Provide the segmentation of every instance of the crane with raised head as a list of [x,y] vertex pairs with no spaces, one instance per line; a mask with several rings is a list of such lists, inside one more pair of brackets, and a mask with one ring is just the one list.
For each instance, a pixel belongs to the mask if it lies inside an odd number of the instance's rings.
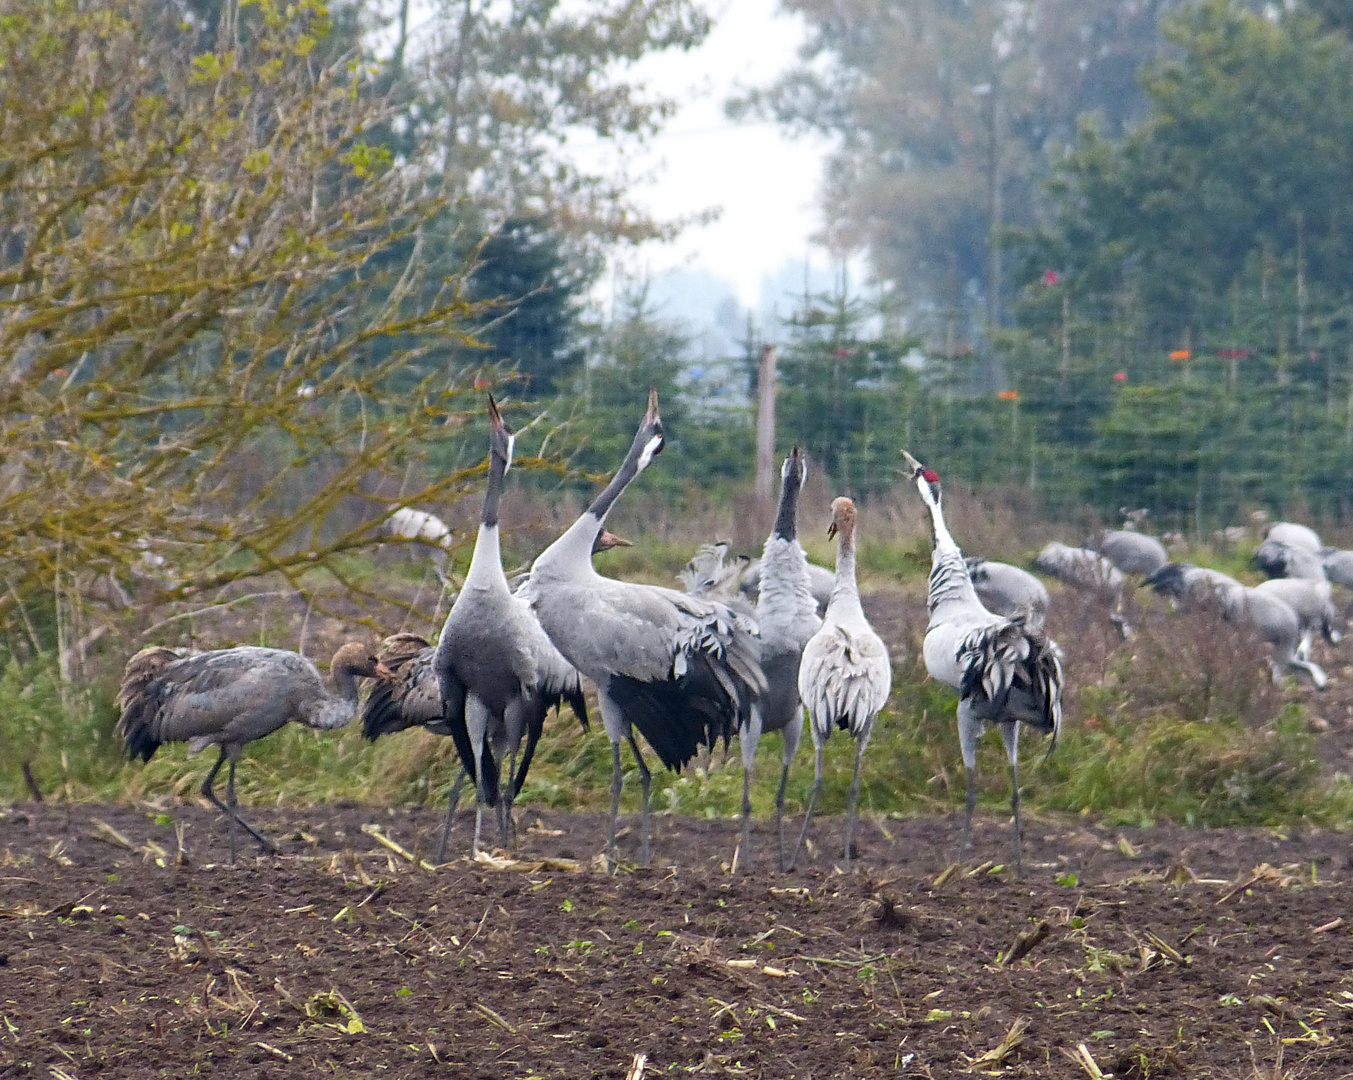
[[567,660],[596,684],[599,706],[612,749],[611,809],[607,853],[613,867],[623,778],[619,744],[627,741],[639,768],[642,790],[642,832],[640,859],[646,863],[651,855],[650,804],[651,774],[634,737],[636,727],[667,767],[678,771],[704,746],[725,740],[746,723],[766,685],[759,661],[759,644],[753,623],[724,604],[663,587],[615,580],[598,574],[591,561],[592,546],[617,498],[663,448],[664,438],[656,391],[651,391],[647,411],[619,471],[576,521],[535,560],[527,587],[531,605],[547,634]]
[[1004,617],[986,610],[973,587],[961,551],[945,525],[939,476],[904,451],[906,462],[929,515],[933,547],[928,596],[929,623],[924,643],[924,659],[929,675],[959,691],[957,718],[966,779],[965,810],[961,851],[967,855],[976,800],[976,741],[988,724],[998,728],[1005,746],[1012,785],[1011,806],[1015,825],[1016,863],[1022,870],[1022,838],[1018,770],[1018,743],[1022,724],[1051,735],[1050,754],[1061,729],[1063,676],[1055,643],[1022,616]]
[[790,765],[800,743],[803,726],[803,709],[798,679],[805,646],[822,625],[811,588],[806,557],[797,537],[797,506],[806,473],[806,462],[797,446],[783,462],[781,490],[776,518],[761,555],[756,619],[760,634],[761,664],[767,687],[739,735],[744,769],[741,861],[743,866],[751,866],[750,816],[751,812],[750,787],[758,743],[764,733],[779,731],[783,740],[782,770],[776,797],[776,823],[779,867],[786,869],[784,841],[784,803]]

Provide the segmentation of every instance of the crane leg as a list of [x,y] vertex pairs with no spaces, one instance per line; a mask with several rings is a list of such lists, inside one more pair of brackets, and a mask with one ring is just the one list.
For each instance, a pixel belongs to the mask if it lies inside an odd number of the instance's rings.
[[852,783],[849,795],[847,820],[845,834],[845,844],[844,857],[847,870],[851,867],[853,838],[860,785],[860,779],[862,759],[867,742],[867,738],[861,738],[857,742]]
[[788,870],[794,870],[800,853],[805,845],[816,803],[822,789],[823,773],[823,746],[815,740],[815,779],[809,802],[800,834],[789,863]]
[[500,800],[502,804],[500,827],[501,844],[506,850],[515,846],[514,824],[512,811],[515,791],[515,783],[517,752],[517,747],[515,746],[510,750],[506,789],[500,783]]
[[966,784],[964,821],[959,856],[960,861],[967,858],[970,850],[972,821],[976,804],[976,749],[977,739],[981,732],[982,722],[971,715],[971,709],[968,701],[960,700],[957,713],[962,757],[964,763]]
[[618,741],[612,741],[612,756],[613,772],[611,788],[611,803],[610,824],[607,848],[608,869],[614,874],[619,810],[623,779],[620,755],[620,746]]
[[1012,788],[1011,804],[1014,821],[1015,839],[1016,870],[1018,875],[1022,876],[1022,851],[1023,847],[1017,758],[1019,735],[1019,723],[1001,724],[1001,732],[1008,756]]
[[750,791],[757,747],[762,730],[762,722],[759,708],[753,707],[748,724],[739,734],[743,771],[742,825],[738,862],[739,867],[745,871],[750,871],[752,862],[751,829],[751,804]]
[[640,772],[642,797],[641,808],[641,830],[640,865],[647,866],[651,863],[651,825],[650,808],[651,774],[631,731],[627,735],[628,741],[637,763]]
[[779,869],[783,872],[787,869],[784,830],[784,810],[788,776],[792,760],[796,753],[801,738],[803,723],[803,713],[800,707],[795,716],[782,731],[783,743],[783,759],[781,775],[776,797],[776,822]]
[[456,810],[463,785],[468,774],[463,764],[450,792],[447,811],[436,850],[435,859],[437,865],[445,862],[447,848]]
[[234,863],[236,858],[235,825],[240,825],[257,841],[267,854],[277,854],[277,849],[273,843],[247,822],[238,814],[234,783],[236,763],[231,761],[228,775],[227,800],[224,804],[216,796],[213,789],[215,779],[222,765],[226,762],[227,752],[226,747],[222,747],[217,761],[206,777],[201,789],[202,795],[227,816],[230,853],[230,862]]

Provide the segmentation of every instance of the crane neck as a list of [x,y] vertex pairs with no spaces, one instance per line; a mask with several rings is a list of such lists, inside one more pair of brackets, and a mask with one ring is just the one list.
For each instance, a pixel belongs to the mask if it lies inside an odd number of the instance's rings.
[[942,553],[958,552],[960,549],[948,530],[944,520],[941,502],[938,498],[934,499],[926,498],[926,502],[929,513],[932,537],[932,545],[935,552]]
[[481,518],[482,525],[497,527],[499,519],[499,505],[508,463],[495,452],[491,451],[487,484]]
[[792,474],[783,478],[777,514],[772,535],[791,541],[796,539],[797,524],[796,520],[798,499],[801,489],[801,481],[799,477]]
[[837,607],[839,601],[852,603],[858,607],[858,587],[856,571],[856,548],[853,525],[839,529],[836,540],[837,543],[835,581],[829,607]]
[[341,664],[334,667],[331,672],[338,698],[345,702],[349,703],[355,708],[359,698],[359,688],[355,671],[346,664]]
[[463,591],[501,587],[501,591],[508,591],[506,577],[502,569],[500,530],[497,522],[480,524],[470,566],[466,576]]

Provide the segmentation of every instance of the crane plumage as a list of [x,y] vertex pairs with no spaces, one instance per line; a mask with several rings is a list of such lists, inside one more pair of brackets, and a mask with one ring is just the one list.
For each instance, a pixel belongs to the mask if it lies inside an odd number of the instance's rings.
[[[150,647],[135,654],[127,663],[117,701],[121,713],[116,730],[130,758],[149,761],[162,743],[186,742],[192,755],[214,745],[220,747],[220,755],[202,785],[202,794],[227,816],[231,862],[235,860],[235,824],[243,826],[267,852],[276,852],[273,844],[238,814],[235,787],[236,766],[245,746],[295,721],[320,730],[340,729],[354,718],[358,701],[357,677],[384,677],[390,674],[369,647],[350,642],[335,652],[330,669],[337,693],[330,693],[314,664],[298,654],[283,650],[249,646],[185,655],[163,647]],[[212,787],[220,769],[228,760],[229,768],[226,804],[216,797]]]
[[783,739],[782,771],[776,797],[776,823],[779,867],[786,867],[783,829],[785,796],[790,765],[800,743],[803,726],[803,711],[798,682],[804,648],[822,624],[811,588],[807,559],[797,538],[797,506],[806,474],[806,462],[797,446],[782,465],[782,484],[775,522],[764,546],[760,564],[759,590],[755,615],[760,633],[761,667],[768,685],[740,734],[744,773],[740,862],[745,868],[751,865],[750,815],[751,811],[750,788],[758,742],[764,733],[779,731]]
[[856,508],[849,498],[834,499],[828,535],[837,539],[836,584],[822,624],[805,645],[798,675],[799,694],[807,708],[815,747],[815,781],[790,869],[794,866],[806,839],[823,781],[823,750],[835,727],[847,731],[855,741],[856,749],[845,836],[845,863],[850,865],[863,754],[870,740],[875,719],[888,700],[891,689],[891,666],[887,647],[871,627],[860,604],[855,567]]
[[1045,617],[1050,600],[1047,589],[1037,577],[1020,567],[976,557],[968,557],[965,561],[975,592],[985,608],[995,614],[1009,617],[1023,613],[1031,624],[1041,624]]
[[1249,587],[1222,572],[1184,562],[1170,562],[1145,579],[1141,584],[1173,600],[1216,605],[1226,619],[1241,619],[1249,623],[1271,647],[1270,663],[1275,681],[1285,672],[1301,672],[1310,677],[1317,690],[1324,690],[1328,682],[1325,671],[1302,654],[1303,623],[1296,611],[1277,591],[1264,588],[1275,583],[1266,582],[1257,587]]
[[1011,805],[1015,821],[1017,867],[1022,865],[1022,826],[1019,801],[1018,743],[1021,724],[1028,724],[1050,735],[1049,752],[1054,748],[1061,729],[1063,675],[1055,643],[1022,616],[1003,617],[986,610],[975,592],[960,550],[944,523],[939,476],[904,451],[904,456],[929,515],[933,548],[929,590],[929,623],[924,645],[924,658],[930,675],[959,691],[958,726],[967,782],[962,851],[967,854],[976,799],[975,772],[977,738],[988,724],[998,727],[1006,748],[1012,783]]
[[727,738],[749,719],[751,708],[765,688],[754,623],[724,604],[656,586],[612,580],[597,573],[591,561],[591,549],[615,500],[663,448],[664,435],[655,392],[650,392],[648,411],[617,474],[571,527],[536,559],[527,588],[531,604],[544,629],[566,659],[596,684],[601,712],[612,747],[612,796],[608,855],[613,861],[622,781],[620,742],[627,741],[639,767],[642,787],[642,862],[650,857],[650,774],[633,734],[637,727],[667,767],[679,771],[702,746]]
[[[443,627],[432,661],[443,711],[433,730],[443,730],[453,738],[463,767],[476,786],[476,822],[473,851],[479,851],[484,807],[498,808],[500,842],[510,844],[511,804],[542,732],[546,713],[566,700],[586,727],[586,708],[577,671],[565,661],[544,632],[526,600],[511,593],[501,562],[498,510],[505,476],[511,465],[515,438],[489,395],[490,445],[488,480],[475,548],[466,578]],[[501,797],[500,767],[503,749],[510,760],[506,799]],[[450,805],[437,856],[443,860],[454,808]],[[524,736],[527,741],[522,773],[516,772],[516,754]]]

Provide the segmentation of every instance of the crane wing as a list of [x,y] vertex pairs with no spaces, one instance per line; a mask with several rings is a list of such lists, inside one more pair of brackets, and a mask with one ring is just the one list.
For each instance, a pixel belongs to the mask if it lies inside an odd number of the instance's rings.
[[891,689],[891,666],[886,646],[871,629],[826,623],[805,647],[799,671],[799,691],[819,739],[826,739],[833,727],[840,727],[858,738],[886,703]]

